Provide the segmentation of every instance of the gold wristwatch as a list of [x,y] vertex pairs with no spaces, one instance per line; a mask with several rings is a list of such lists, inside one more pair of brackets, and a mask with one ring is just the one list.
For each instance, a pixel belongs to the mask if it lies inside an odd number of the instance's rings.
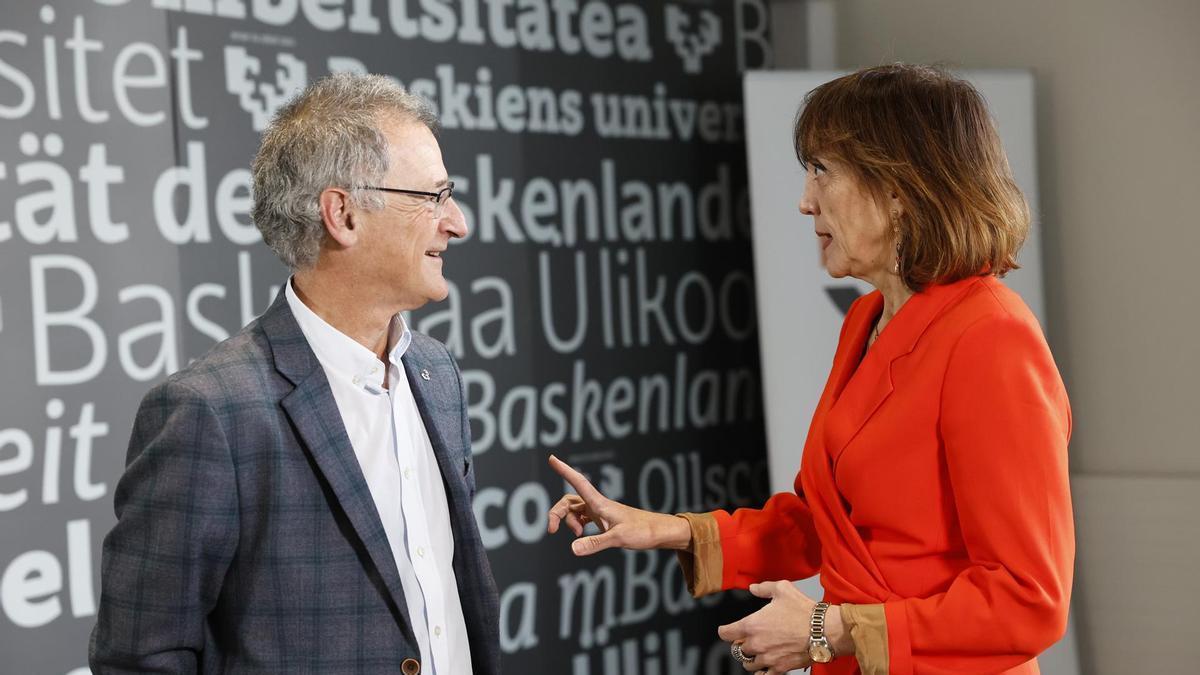
[[830,606],[827,602],[817,602],[810,619],[810,634],[808,648],[809,657],[815,663],[829,663],[835,656],[833,649],[825,634],[825,615]]

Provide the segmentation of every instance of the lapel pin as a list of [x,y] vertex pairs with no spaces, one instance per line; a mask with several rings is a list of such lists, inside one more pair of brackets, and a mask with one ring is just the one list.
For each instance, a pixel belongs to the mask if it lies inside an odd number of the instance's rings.
[[420,375],[424,380],[428,381],[431,379],[430,376],[429,372],[427,369],[423,369],[420,371]]

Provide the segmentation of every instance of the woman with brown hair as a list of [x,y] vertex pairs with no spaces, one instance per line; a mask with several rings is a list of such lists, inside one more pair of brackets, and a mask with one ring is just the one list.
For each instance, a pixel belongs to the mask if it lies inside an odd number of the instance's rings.
[[[583,556],[612,547],[677,549],[690,589],[697,595],[741,587],[771,602],[754,614],[718,630],[747,671],[776,674],[815,664],[818,673],[1038,673],[1036,656],[1062,636],[1067,620],[1074,548],[1067,461],[1071,419],[1066,391],[1037,321],[1023,301],[997,279],[1012,269],[1029,227],[1028,208],[1015,182],[983,99],[971,85],[936,68],[898,64],[865,69],[822,85],[809,94],[795,126],[796,155],[807,171],[800,212],[813,216],[823,264],[831,276],[863,279],[877,290],[858,299],[846,316],[828,381],[813,417],[793,493],[776,494],[761,508],[673,516],[640,510],[607,499],[571,467],[552,457],[551,464],[579,493],[563,497],[549,512],[551,533],[564,521],[576,533],[573,550]],[[820,603],[808,598],[789,581],[819,574],[826,595]],[[589,522],[598,524],[601,534],[581,536]]]

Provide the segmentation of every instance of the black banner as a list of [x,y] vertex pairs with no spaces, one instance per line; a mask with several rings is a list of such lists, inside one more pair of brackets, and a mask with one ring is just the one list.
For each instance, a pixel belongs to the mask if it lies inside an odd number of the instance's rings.
[[304,84],[331,71],[384,72],[434,102],[442,122],[440,143],[471,232],[445,255],[451,297],[412,314],[413,327],[447,343],[465,370],[480,489],[474,506],[502,593],[502,642],[508,672],[644,675],[739,673],[714,628],[756,607],[742,593],[692,600],[671,554],[607,552],[585,560],[572,557],[568,535],[546,536],[546,511],[565,489],[545,464],[551,451],[588,473],[612,497],[661,512],[698,511],[762,503],[767,490],[748,216],[740,70],[766,65],[768,16],[762,0],[614,3],[595,0],[51,0],[9,7],[0,34],[0,376],[0,644],[6,673],[67,673],[83,667],[99,591],[99,545],[112,523],[112,492],[120,475],[134,410],[144,391],[262,312],[287,276],[249,222],[249,164],[269,115]]

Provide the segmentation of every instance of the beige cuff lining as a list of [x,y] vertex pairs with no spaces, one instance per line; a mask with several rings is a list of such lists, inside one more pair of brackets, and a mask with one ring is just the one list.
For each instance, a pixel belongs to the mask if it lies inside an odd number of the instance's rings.
[[692,536],[688,549],[678,551],[678,560],[689,592],[697,598],[722,590],[723,559],[721,551],[719,527],[715,517],[711,514],[682,513],[676,515],[688,521]]
[[856,605],[850,604],[840,604],[841,616],[855,644],[855,655],[863,675],[887,675],[889,671],[889,661],[886,618],[883,604]]

